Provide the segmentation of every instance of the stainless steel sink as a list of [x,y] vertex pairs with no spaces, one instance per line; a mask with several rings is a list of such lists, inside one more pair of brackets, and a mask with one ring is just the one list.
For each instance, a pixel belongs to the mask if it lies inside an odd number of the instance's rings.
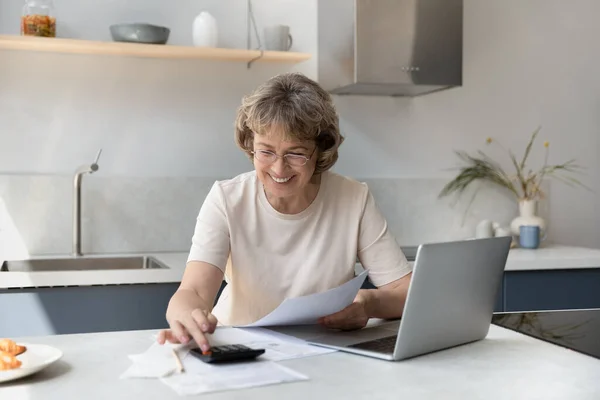
[[67,271],[106,270],[129,270],[152,269],[169,269],[164,264],[152,257],[146,256],[122,257],[91,257],[86,257],[61,258],[43,259],[20,260],[12,261],[4,261],[0,269],[0,271],[11,272]]

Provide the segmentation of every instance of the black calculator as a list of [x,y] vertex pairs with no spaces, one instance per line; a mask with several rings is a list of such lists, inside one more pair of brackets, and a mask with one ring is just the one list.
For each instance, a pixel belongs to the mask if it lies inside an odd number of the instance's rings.
[[230,345],[212,346],[207,352],[203,352],[200,348],[191,349],[191,354],[203,361],[207,363],[219,363],[241,361],[245,361],[253,359],[264,353],[265,349],[253,349],[241,344],[232,344]]

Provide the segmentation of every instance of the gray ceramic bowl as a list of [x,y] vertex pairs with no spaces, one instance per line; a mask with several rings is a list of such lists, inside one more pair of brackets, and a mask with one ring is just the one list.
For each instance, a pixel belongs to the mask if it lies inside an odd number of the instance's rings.
[[168,40],[170,32],[170,28],[142,23],[123,23],[121,24],[115,24],[110,26],[110,32],[114,41],[121,42],[125,42],[151,44],[166,44]]

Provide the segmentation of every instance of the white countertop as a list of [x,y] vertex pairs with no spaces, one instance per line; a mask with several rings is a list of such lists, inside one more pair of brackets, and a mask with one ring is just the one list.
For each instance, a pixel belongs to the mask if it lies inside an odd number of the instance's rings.
[[[0,272],[0,289],[80,285],[148,284],[153,283],[177,283],[181,280],[188,254],[187,252],[176,252],[172,253],[143,253],[152,256],[165,264],[168,269],[120,270],[49,272]],[[600,249],[594,249],[578,247],[553,245],[533,250],[516,248],[510,250],[505,270],[510,271],[567,269],[590,268],[600,268]],[[100,256],[132,256],[136,254],[108,254]]]
[[[497,399],[596,400],[600,398],[600,360],[492,325],[487,338],[481,341],[399,362],[386,361],[340,352],[280,362],[281,364],[308,376],[309,380],[305,381],[202,395],[203,399],[316,399],[409,399],[413,400],[438,399],[450,400],[479,399],[493,400]],[[46,344],[59,348],[65,354],[61,360],[37,374],[21,380],[0,384],[0,398],[15,400],[58,400],[82,398],[87,400],[102,399],[120,400],[141,399],[150,400],[181,399],[172,389],[155,379],[119,379],[119,375],[132,364],[126,355],[144,352],[151,344],[151,331],[131,331],[123,332],[51,336],[16,339],[23,342]]]
[[505,270],[510,271],[533,270],[571,269],[586,268],[600,268],[600,249],[570,246],[554,245],[550,245],[546,247],[541,247],[535,250],[531,249],[516,248],[510,250]]

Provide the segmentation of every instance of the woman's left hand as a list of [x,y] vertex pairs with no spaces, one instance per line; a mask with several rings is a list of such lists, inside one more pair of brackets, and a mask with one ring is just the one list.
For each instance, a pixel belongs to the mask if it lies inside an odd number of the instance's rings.
[[369,319],[367,311],[367,298],[365,290],[359,290],[354,302],[339,312],[320,318],[318,322],[326,327],[334,329],[349,330],[360,329],[366,326]]

